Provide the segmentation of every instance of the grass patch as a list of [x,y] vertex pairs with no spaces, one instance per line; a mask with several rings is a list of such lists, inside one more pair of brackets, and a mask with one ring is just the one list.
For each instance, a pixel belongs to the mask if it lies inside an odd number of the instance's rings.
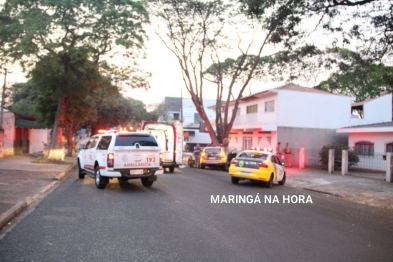
[[66,161],[62,161],[52,160],[47,159],[43,157],[38,157],[38,158],[32,161],[32,163],[45,164],[57,164],[66,165],[70,165],[74,164],[74,163]]

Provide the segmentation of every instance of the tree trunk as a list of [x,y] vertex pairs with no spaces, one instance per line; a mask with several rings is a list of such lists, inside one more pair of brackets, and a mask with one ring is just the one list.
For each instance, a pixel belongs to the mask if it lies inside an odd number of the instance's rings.
[[72,157],[74,148],[73,145],[73,132],[71,128],[68,128],[67,131],[67,156],[68,156]]
[[61,120],[64,119],[64,111],[62,110],[64,105],[63,106],[64,100],[60,98],[59,99],[59,100],[56,117],[55,122],[53,128],[51,140],[50,151],[49,149],[48,159],[58,161],[63,161],[65,156],[64,149],[62,144],[63,140],[62,133],[63,133],[63,129],[61,124]]

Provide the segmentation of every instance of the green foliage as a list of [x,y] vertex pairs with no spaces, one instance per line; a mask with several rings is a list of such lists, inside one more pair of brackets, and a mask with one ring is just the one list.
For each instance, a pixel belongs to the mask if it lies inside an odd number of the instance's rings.
[[354,166],[356,166],[359,161],[359,159],[355,152],[346,145],[338,144],[330,144],[322,147],[322,148],[319,152],[319,160],[320,166],[324,169],[328,169],[329,151],[329,149],[334,149],[334,159],[335,157],[334,168],[336,170],[340,170],[341,168],[342,150],[348,150],[348,165],[349,167]]
[[[13,91],[11,92],[12,96],[9,97],[11,103],[8,109],[13,112],[21,115],[28,116],[32,116],[38,119],[40,118],[40,114],[37,110],[37,106],[40,105],[39,101],[42,96],[37,91],[32,89],[32,82],[31,80],[25,83],[20,83],[14,84],[11,89]],[[48,104],[43,104],[46,105]]]
[[[337,1],[315,0],[297,0],[293,1],[279,0],[237,0],[240,4],[240,9],[246,14],[253,19],[258,19],[265,18],[263,21],[268,29],[276,24],[277,28],[270,38],[272,43],[284,42],[287,48],[291,49],[290,45],[296,37],[303,35],[306,31],[300,27],[296,27],[302,22],[305,22],[311,25],[313,29],[319,27],[329,34],[331,41],[325,43],[334,46],[341,46],[358,44],[358,47],[365,56],[375,61],[380,61],[384,58],[391,58],[393,49],[393,25],[392,21],[393,9],[393,1],[370,0],[362,1]],[[271,12],[273,6],[277,7],[275,11]],[[271,16],[266,19],[266,15],[270,12]],[[309,18],[315,18],[315,20],[306,20]]]
[[142,101],[136,100],[132,98],[128,98],[124,97],[120,94],[111,97],[107,97],[104,102],[104,104],[96,109],[96,114],[92,121],[85,122],[84,126],[91,126],[93,134],[99,129],[109,129],[120,126],[125,127],[133,127],[133,130],[136,130],[139,124],[142,120],[157,120],[157,118],[153,119],[150,119],[149,115],[146,111],[145,106]]
[[327,80],[320,83],[316,88],[334,93],[355,97],[357,101],[361,101],[379,96],[380,91],[393,89],[393,67],[382,65],[384,64],[376,64],[362,58],[358,53],[345,49],[335,49],[328,52],[335,54],[337,57],[330,62],[338,65],[338,71],[332,74]]
[[82,123],[90,119],[94,119],[95,109],[102,103],[103,97],[109,97],[118,93],[118,88],[110,84],[110,79],[101,75],[97,68],[97,64],[88,60],[87,54],[82,52],[74,52],[73,59],[68,62],[69,68],[69,72],[64,75],[63,61],[68,58],[66,53],[50,54],[41,58],[36,64],[35,68],[31,71],[32,83],[32,92],[40,94],[36,98],[36,112],[39,113],[39,120],[45,122],[49,126],[54,124],[57,110],[59,103],[59,99],[65,98],[66,108],[64,113],[65,119],[64,125],[72,126],[73,132]]

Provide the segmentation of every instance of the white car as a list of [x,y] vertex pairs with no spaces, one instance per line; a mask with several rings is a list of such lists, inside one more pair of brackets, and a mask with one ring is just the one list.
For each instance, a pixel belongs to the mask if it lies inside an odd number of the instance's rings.
[[162,161],[160,153],[160,149],[154,136],[146,132],[112,132],[110,133],[98,134],[91,137],[87,143],[80,151],[77,158],[78,166],[78,174],[80,179],[84,179],[85,173],[95,179],[96,188],[104,189],[109,181],[109,179],[116,178],[126,181],[129,179],[141,179],[142,184],[147,187],[151,186],[157,179],[157,175],[163,174]]

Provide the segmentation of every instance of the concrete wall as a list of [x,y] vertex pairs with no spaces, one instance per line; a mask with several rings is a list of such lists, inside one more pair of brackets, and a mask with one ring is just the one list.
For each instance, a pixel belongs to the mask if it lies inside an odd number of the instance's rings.
[[29,153],[31,153],[42,152],[44,148],[44,144],[48,144],[48,142],[50,138],[50,130],[48,129],[32,129],[30,130],[30,134],[29,141],[30,139],[29,148]]
[[348,134],[338,134],[335,129],[302,128],[284,127],[278,127],[277,134],[277,142],[281,142],[282,151],[288,141],[293,153],[292,158],[292,164],[296,166],[298,165],[299,153],[299,148],[305,148],[306,159],[305,160],[305,165],[317,165],[319,160],[319,152],[324,145],[335,143],[346,145],[348,144]]
[[10,112],[4,112],[3,117],[4,140],[3,151],[4,156],[10,156],[14,155],[14,151],[15,129],[15,118],[14,113]]
[[313,128],[334,129],[347,126],[351,115],[351,105],[352,97],[330,94],[324,94],[309,92],[289,90],[278,90],[278,126]]

